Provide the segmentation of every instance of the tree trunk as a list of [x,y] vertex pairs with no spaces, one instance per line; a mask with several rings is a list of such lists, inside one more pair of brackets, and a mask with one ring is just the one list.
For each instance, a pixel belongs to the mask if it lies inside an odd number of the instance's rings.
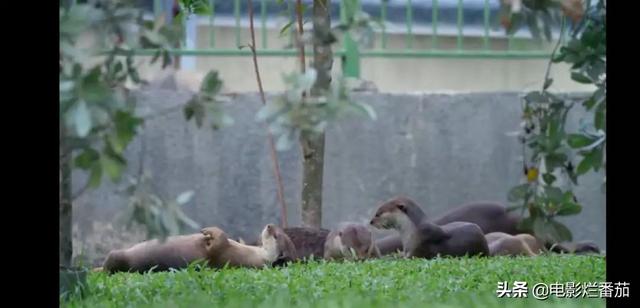
[[[67,267],[71,266],[72,252],[72,200],[71,173],[71,154],[67,154],[61,159],[60,168],[60,184],[59,207],[60,238],[59,239],[59,254],[60,264]],[[60,141],[60,148],[61,154],[66,153],[64,141],[64,135]]]
[[[321,227],[322,219],[322,196],[325,134],[305,134],[301,135],[300,140],[303,157],[302,213],[302,221],[304,226],[317,228]],[[333,58],[331,46],[325,43],[330,32],[329,0],[314,0],[313,7],[313,33],[314,67],[318,73],[316,82],[313,87],[311,95],[319,95],[324,90],[328,89],[331,81],[330,75],[333,62]]]

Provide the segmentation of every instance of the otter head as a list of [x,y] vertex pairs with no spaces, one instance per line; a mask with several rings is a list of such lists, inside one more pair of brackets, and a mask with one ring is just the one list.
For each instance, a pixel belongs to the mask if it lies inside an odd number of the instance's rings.
[[106,272],[111,273],[119,271],[127,271],[130,267],[130,265],[123,250],[114,250],[109,252],[103,264],[103,268]]
[[213,252],[228,244],[228,238],[225,232],[221,229],[217,227],[208,227],[201,230],[201,232],[205,238],[205,247],[208,252]]
[[272,262],[276,260],[280,252],[278,246],[278,238],[280,235],[278,231],[278,227],[273,224],[267,224],[261,233],[261,246],[265,249],[267,253],[268,259]]
[[373,218],[370,222],[371,225],[379,229],[393,229],[402,230],[414,225],[411,219],[411,215],[416,216],[420,213],[420,220],[424,215],[414,201],[405,197],[395,197],[385,202],[379,206]]
[[369,253],[373,242],[371,233],[366,226],[358,224],[350,224],[341,228],[338,233],[338,242],[341,244],[340,249],[343,256],[348,257],[354,257],[359,260],[369,258]]

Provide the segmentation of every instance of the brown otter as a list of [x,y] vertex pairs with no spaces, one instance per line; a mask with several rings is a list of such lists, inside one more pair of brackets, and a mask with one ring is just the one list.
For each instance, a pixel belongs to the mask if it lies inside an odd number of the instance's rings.
[[205,236],[201,234],[192,234],[188,235],[172,236],[163,241],[156,239],[139,243],[127,249],[112,250],[107,256],[102,267],[103,270],[110,273],[122,271],[141,272],[146,272],[153,268],[156,271],[165,271],[171,268],[177,269],[186,267],[190,263],[197,260],[206,260],[208,251],[205,242]]
[[601,252],[598,246],[594,243],[590,241],[581,241],[579,242],[564,242],[555,244],[550,246],[549,250],[556,253],[564,253],[585,254],[589,254],[591,253],[600,254]]
[[444,256],[460,256],[489,255],[489,248],[482,229],[474,223],[456,221],[440,226],[428,221],[423,211],[411,199],[399,197],[390,200],[379,207],[370,223],[374,226],[381,229],[394,229],[399,231],[405,257],[412,257],[433,258],[439,255]]
[[536,238],[529,234],[524,234],[512,235],[501,232],[493,232],[485,235],[489,246],[490,255],[495,256],[506,256],[504,255],[515,256],[521,255],[528,256],[535,256],[545,251]]
[[350,259],[363,260],[363,259],[380,257],[380,253],[377,247],[370,231],[365,225],[354,223],[345,223],[329,233],[325,241],[324,252],[324,258],[337,260],[344,259]]
[[[295,247],[297,254],[296,258],[294,260],[308,259],[312,257],[321,258],[324,254],[324,244],[327,237],[331,230],[303,227],[290,227],[281,229],[289,238]],[[260,240],[249,242],[253,245],[259,245]]]
[[261,267],[265,265],[270,265],[277,260],[280,255],[277,238],[277,227],[272,224],[266,225],[261,234],[261,246],[255,246],[242,244],[234,240],[228,238],[227,234],[221,229],[217,227],[208,227],[201,230],[206,240],[205,245],[207,252],[208,261],[211,266],[219,268],[227,265],[231,267]]
[[[497,203],[487,202],[476,202],[463,205],[450,210],[433,220],[433,223],[440,226],[457,221],[473,223],[479,226],[485,234],[493,232],[503,232],[509,234],[518,234],[517,226],[521,219],[516,215],[508,212],[505,206]],[[399,235],[394,234],[375,241],[382,255],[393,253],[402,249],[402,242]],[[392,203],[396,200],[409,199],[409,198],[398,196],[387,201],[386,203]],[[412,204],[418,204],[412,200]]]

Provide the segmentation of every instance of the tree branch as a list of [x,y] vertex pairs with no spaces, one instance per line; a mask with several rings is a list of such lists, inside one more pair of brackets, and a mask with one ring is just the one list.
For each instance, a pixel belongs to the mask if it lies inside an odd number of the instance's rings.
[[[288,226],[287,217],[287,209],[284,196],[284,192],[276,150],[273,136],[267,127],[267,131],[271,157],[277,184],[277,194],[281,208],[281,224],[283,228]],[[258,66],[256,50],[253,10],[253,5],[251,0],[248,0],[248,11],[250,24],[251,44],[249,46],[252,52],[253,63],[261,99],[263,105],[266,105],[266,100],[260,75]]]
[[563,40],[565,27],[565,23],[566,17],[562,17],[561,27],[559,35],[558,40],[553,50],[548,63],[547,62],[547,67],[545,73],[545,77],[543,81],[543,86],[542,90],[544,93],[547,80],[549,79],[550,69],[553,62],[553,58],[554,58],[558,48]]
[[301,73],[305,73],[305,69],[306,64],[305,57],[305,52],[304,43],[302,42],[303,30],[302,9],[302,5],[301,0],[296,0],[296,13],[298,26],[297,30],[298,38],[299,56],[301,68]]

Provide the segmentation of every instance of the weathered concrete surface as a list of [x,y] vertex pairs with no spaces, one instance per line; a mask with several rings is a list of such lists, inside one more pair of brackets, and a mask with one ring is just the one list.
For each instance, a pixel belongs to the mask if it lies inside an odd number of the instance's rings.
[[[520,143],[505,133],[519,129],[520,102],[518,93],[444,94],[392,94],[362,93],[354,97],[373,105],[380,118],[376,121],[355,117],[341,121],[327,131],[326,144],[323,226],[332,227],[341,221],[367,221],[379,202],[398,194],[411,196],[424,206],[428,214],[436,215],[453,206],[476,200],[492,200],[505,202],[508,189],[519,182],[522,172]],[[195,197],[185,207],[187,214],[203,226],[218,225],[236,236],[251,238],[267,223],[279,221],[279,210],[264,124],[255,121],[254,117],[260,106],[258,94],[235,95],[225,108],[235,120],[234,126],[215,132],[207,128],[197,129],[194,124],[185,122],[180,110],[147,121],[145,129],[128,149],[129,173],[137,172],[142,141],[145,145],[145,168],[152,173],[158,191],[168,197],[174,197],[184,190],[195,189]],[[585,207],[580,215],[565,219],[577,240],[591,239],[605,249],[605,195],[601,188],[602,175],[591,174],[582,178],[576,194]],[[119,210],[124,208],[126,199],[114,192],[118,185],[108,183],[97,190],[86,193],[74,203],[74,220],[87,233],[93,220],[112,221]],[[300,221],[299,202],[301,187],[301,167],[299,148],[295,147],[288,151],[279,153],[290,225],[298,225]],[[145,114],[182,104],[190,97],[190,93],[156,90],[140,94],[140,112]],[[74,186],[81,187],[83,175],[76,172]]]

